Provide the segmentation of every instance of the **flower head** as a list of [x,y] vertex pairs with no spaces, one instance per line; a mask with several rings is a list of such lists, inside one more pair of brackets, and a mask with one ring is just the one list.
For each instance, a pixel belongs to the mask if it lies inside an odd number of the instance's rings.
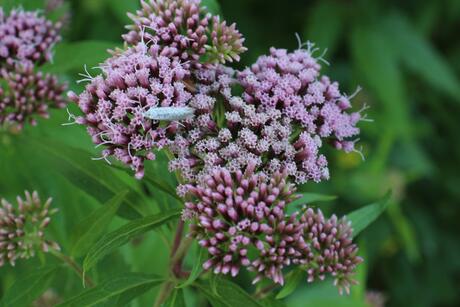
[[189,105],[192,95],[187,88],[186,81],[190,74],[178,61],[158,54],[158,49],[154,46],[147,47],[145,43],[140,43],[109,59],[101,66],[102,74],[94,77],[88,74],[84,80],[90,82],[86,87],[85,91],[78,96],[70,91],[69,95],[70,99],[77,103],[84,116],[75,118],[77,123],[86,125],[94,143],[98,146],[103,146],[102,158],[113,156],[123,163],[130,165],[135,172],[137,178],[142,178],[144,173],[144,159],[153,160],[155,156],[152,150],[161,148],[169,144],[171,136],[177,129],[179,122],[162,122],[148,118],[144,115],[150,108],[173,107],[183,107]]
[[0,75],[4,82],[0,84],[0,125],[5,124],[15,125],[21,129],[27,121],[33,125],[36,124],[36,115],[46,118],[49,116],[48,112],[49,108],[63,108],[67,104],[62,95],[66,88],[66,85],[60,84],[55,76],[34,71],[33,65],[29,62],[25,62],[6,68],[0,68]]
[[27,259],[33,257],[38,250],[47,252],[51,249],[60,250],[57,243],[46,239],[44,232],[49,223],[52,215],[58,211],[50,208],[51,198],[43,204],[40,199],[37,192],[30,193],[25,191],[25,199],[17,196],[17,206],[13,205],[4,199],[1,199],[0,216],[0,267],[7,263],[9,263],[14,266],[17,259]]
[[239,54],[247,50],[242,45],[244,40],[234,24],[230,26],[208,13],[204,7],[200,7],[200,0],[150,0],[141,2],[142,8],[135,13],[129,15],[135,24],[127,26],[129,32],[122,37],[129,44],[136,44],[142,41],[156,45],[160,50],[159,55],[174,57],[188,66],[190,61],[193,66],[199,65],[200,58],[205,55],[206,63],[221,62],[239,60]]
[[291,53],[283,49],[270,48],[270,54],[259,58],[256,63],[239,74],[239,79],[245,90],[244,97],[248,103],[264,106],[266,108],[276,108],[291,119],[305,131],[313,135],[317,135],[322,138],[330,138],[340,143],[346,142],[345,140],[359,134],[359,128],[355,127],[358,122],[365,119],[360,112],[350,112],[351,106],[350,97],[343,95],[340,91],[338,82],[333,82],[326,76],[320,76],[320,70],[321,66],[313,56],[314,50],[310,44],[309,49],[299,49]]
[[60,22],[54,24],[40,15],[38,11],[30,12],[19,10],[12,10],[8,16],[4,16],[2,11],[0,14],[0,66],[3,62],[9,65],[13,65],[17,61],[23,62],[25,61],[40,64],[51,60],[52,56],[51,47],[60,40],[59,32],[62,26]]
[[244,39],[241,34],[236,28],[236,24],[234,23],[228,26],[225,20],[221,22],[219,16],[213,16],[211,21],[210,28],[208,35],[210,38],[209,42],[205,46],[207,51],[205,61],[213,63],[220,63],[224,64],[227,62],[240,61],[240,54],[245,52],[247,48],[243,46]]
[[208,250],[210,257],[204,264],[204,268],[212,270],[217,274],[230,274],[234,276],[244,267],[256,273],[254,283],[265,277],[279,284],[284,284],[283,269],[292,265],[299,266],[308,273],[308,283],[318,278],[323,280],[328,274],[335,279],[334,283],[341,291],[349,291],[349,287],[354,283],[352,276],[356,267],[362,260],[357,254],[358,248],[352,241],[352,231],[349,223],[344,219],[338,220],[335,215],[326,220],[320,210],[315,211],[309,207],[290,215],[287,214],[287,206],[296,198],[294,185],[290,184],[286,173],[275,173],[270,179],[259,173],[254,173],[255,164],[243,171],[231,172],[224,168],[217,168],[205,178],[202,183],[184,186],[196,201],[187,202],[182,218],[192,221],[191,234],[198,238],[200,245]]
[[257,170],[269,175],[284,171],[299,183],[303,183],[310,180],[317,182],[329,178],[329,174],[326,157],[319,152],[323,142],[320,136],[308,133],[295,125],[295,121],[286,115],[281,110],[251,103],[238,96],[233,96],[232,87],[238,84],[238,80],[234,79],[232,70],[222,69],[212,69],[206,68],[194,72],[197,92],[209,96],[216,97],[211,110],[207,110],[202,122],[194,121],[187,124],[177,134],[176,141],[171,148],[178,158],[172,161],[169,167],[173,170],[180,170],[188,181],[199,180],[202,174],[206,174],[210,166],[219,165],[227,168],[232,171],[239,169],[243,169],[252,163],[257,166]]
[[302,255],[293,261],[296,264],[301,266],[308,274],[308,282],[312,282],[316,279],[324,280],[327,275],[334,277],[334,285],[338,287],[340,294],[344,291],[349,293],[351,285],[356,283],[352,278],[357,265],[363,261],[358,255],[358,246],[352,242],[352,232],[351,223],[344,218],[339,219],[334,215],[328,219],[325,218],[320,210],[315,211],[309,207],[301,216],[300,220],[303,230],[303,234],[302,239],[299,243],[298,248]]
[[236,275],[242,267],[246,267],[270,278],[276,282],[283,283],[281,269],[290,263],[291,250],[286,249],[286,245],[293,241],[299,233],[299,227],[285,226],[285,207],[294,196],[294,187],[286,182],[286,178],[280,173],[276,174],[269,180],[265,177],[254,173],[254,166],[247,168],[245,172],[239,171],[232,173],[225,169],[216,169],[209,175],[204,178],[205,182],[201,185],[188,186],[190,193],[197,198],[197,202],[187,202],[184,217],[191,217],[193,221],[192,234],[198,238],[200,245],[206,248],[210,255],[210,259],[203,265],[207,269],[211,269],[216,273]]

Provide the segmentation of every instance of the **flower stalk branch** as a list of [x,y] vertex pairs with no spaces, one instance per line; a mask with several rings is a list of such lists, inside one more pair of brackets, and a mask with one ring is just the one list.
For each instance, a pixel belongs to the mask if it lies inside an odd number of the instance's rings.
[[72,258],[56,250],[52,250],[51,253],[54,256],[65,264],[70,268],[84,281],[84,285],[88,285],[88,286],[93,288],[94,284],[92,280],[89,276],[85,275],[82,269],[79,265],[79,264],[75,262]]

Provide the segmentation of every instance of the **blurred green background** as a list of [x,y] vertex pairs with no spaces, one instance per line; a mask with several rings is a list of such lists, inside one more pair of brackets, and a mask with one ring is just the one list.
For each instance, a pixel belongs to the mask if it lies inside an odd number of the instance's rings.
[[[369,115],[375,122],[361,124],[362,132],[361,143],[367,160],[362,162],[358,155],[329,151],[332,180],[318,184],[307,184],[302,190],[337,195],[337,201],[318,204],[324,211],[343,214],[379,198],[390,188],[394,193],[388,212],[358,238],[365,261],[359,274],[361,285],[353,289],[351,297],[340,298],[328,284],[304,285],[285,301],[287,306],[364,306],[365,297],[385,297],[385,306],[460,306],[460,146],[458,133],[460,128],[460,1],[456,0],[319,0],[219,0],[221,12],[229,22],[236,22],[244,35],[249,50],[236,67],[248,66],[272,46],[293,50],[298,44],[294,33],[299,33],[302,39],[314,41],[321,49],[328,48],[325,58],[331,63],[323,68],[323,73],[340,82],[343,91],[351,94],[359,84],[363,89],[353,101],[358,110],[364,103],[370,105]],[[38,128],[27,128],[22,137],[3,136],[0,149],[0,195],[11,198],[26,188],[39,190],[43,195],[52,195],[62,213],[53,226],[56,239],[63,243],[64,249],[76,224],[105,197],[99,199],[84,189],[78,193],[74,192],[75,174],[66,172],[51,154],[44,154],[34,141],[51,148],[59,147],[64,144],[95,152],[83,128],[59,126],[66,121],[65,111],[57,111],[49,121],[41,121]],[[72,88],[78,90],[74,82],[84,63],[98,63],[106,57],[105,49],[121,45],[120,37],[128,20],[125,12],[136,10],[138,0],[75,0],[67,2],[71,20],[64,34],[64,43],[57,47],[55,62],[61,68],[47,67],[69,81]],[[163,272],[167,260],[166,253],[158,236],[153,234],[137,245],[111,257],[102,271],[108,276],[119,269]],[[22,270],[30,270],[35,264],[30,263],[16,269],[0,268],[2,291],[14,280],[16,274]],[[122,172],[112,171],[123,181],[140,191],[143,187]],[[192,293],[187,293],[188,306],[204,306],[202,301],[195,301]],[[56,287],[68,291],[79,288],[68,281]],[[154,292],[137,304],[146,307]],[[150,168],[166,172],[164,162]],[[170,200],[159,201],[154,190],[152,198],[166,206]],[[242,285],[248,284],[243,275],[239,280]],[[32,1],[24,0],[25,8]],[[91,183],[80,181],[82,187]],[[41,143],[45,139],[53,143]]]

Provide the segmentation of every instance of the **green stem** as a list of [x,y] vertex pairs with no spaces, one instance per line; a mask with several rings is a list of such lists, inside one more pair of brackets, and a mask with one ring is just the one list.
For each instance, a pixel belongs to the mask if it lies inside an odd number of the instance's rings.
[[185,256],[193,241],[194,238],[188,237],[183,240],[184,221],[181,219],[176,229],[176,232],[171,250],[170,273],[171,277],[170,281],[165,282],[162,287],[154,303],[154,307],[158,307],[161,306],[171,293],[173,291],[175,284],[175,279],[184,277],[187,273],[182,272],[182,263]]
[[74,271],[84,282],[84,284],[88,285],[89,287],[93,287],[94,284],[90,277],[86,276],[85,275],[82,269],[73,259],[66,255],[58,251],[52,249],[51,254],[53,255],[60,260]]
[[264,298],[266,294],[270,292],[278,286],[278,285],[273,283],[265,287],[260,289],[253,295],[256,299],[260,299]]
[[165,282],[162,287],[155,301],[154,306],[155,307],[160,307],[169,296],[172,291],[174,288],[174,283],[172,282]]
[[193,243],[193,239],[192,237],[188,237],[183,240],[182,241],[176,252],[172,257],[171,264],[171,270],[174,275],[179,278],[183,278],[184,272],[182,272],[182,263],[185,256],[188,250],[192,244]]

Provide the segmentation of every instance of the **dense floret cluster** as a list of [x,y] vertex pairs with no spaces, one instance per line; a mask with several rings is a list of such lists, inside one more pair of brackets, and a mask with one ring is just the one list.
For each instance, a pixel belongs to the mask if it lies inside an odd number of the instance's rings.
[[66,89],[65,85],[60,84],[55,76],[34,71],[34,66],[29,62],[16,64],[15,69],[0,68],[0,76],[3,81],[0,85],[0,125],[7,124],[14,124],[17,128],[21,129],[25,123],[36,124],[36,116],[47,118],[49,117],[48,108],[63,108],[67,104],[62,95]]
[[289,184],[286,173],[277,173],[269,180],[264,177],[254,173],[254,165],[247,167],[244,173],[240,170],[232,173],[226,169],[216,170],[206,177],[203,185],[188,185],[186,190],[198,200],[194,202],[187,202],[183,218],[192,221],[191,234],[199,239],[200,245],[208,250],[211,258],[203,264],[205,269],[211,269],[215,273],[236,275],[242,267],[257,273],[254,282],[266,277],[280,284],[284,284],[283,269],[291,265],[298,265],[307,272],[309,283],[318,278],[322,280],[328,275],[332,276],[340,290],[348,292],[353,281],[352,276],[355,268],[362,260],[357,254],[357,246],[352,243],[352,231],[349,224],[345,219],[339,220],[334,216],[326,220],[320,210],[305,209],[290,215],[286,214],[287,206],[296,198],[294,185]]
[[108,59],[101,67],[102,74],[96,77],[86,76],[89,83],[83,93],[78,96],[74,92],[69,92],[69,98],[77,103],[85,116],[75,118],[76,123],[86,125],[94,143],[105,148],[102,153],[102,158],[106,159],[111,155],[120,161],[131,166],[136,173],[136,177],[142,178],[144,174],[144,160],[154,160],[153,148],[162,148],[168,144],[168,136],[173,134],[177,129],[178,123],[168,123],[162,126],[160,121],[144,118],[144,113],[151,108],[172,106],[179,107],[188,105],[193,96],[186,88],[185,80],[190,74],[178,61],[158,54],[158,50],[153,46],[148,47],[142,42],[120,54]]
[[42,16],[37,11],[31,12],[20,10],[12,10],[6,17],[0,7],[0,63],[5,62],[10,65],[14,65],[15,61],[26,62],[32,62],[38,64],[42,64],[51,60],[52,56],[52,47],[61,39],[59,33],[62,26],[60,22],[54,24]]
[[279,109],[283,115],[288,117],[305,132],[312,136],[317,136],[323,139],[327,138],[339,149],[349,152],[354,150],[354,141],[348,140],[359,135],[360,130],[356,126],[358,122],[367,119],[361,113],[364,109],[357,112],[349,112],[352,107],[349,97],[341,93],[338,82],[333,82],[326,76],[320,76],[320,63],[313,57],[314,47],[310,44],[308,49],[299,49],[291,53],[284,49],[271,48],[269,55],[261,56],[254,65],[240,73],[238,77],[245,90],[243,95],[246,102],[267,109]]
[[237,275],[242,267],[255,272],[254,283],[265,277],[283,285],[285,268],[295,265],[304,270],[309,283],[332,275],[341,292],[350,290],[354,270],[362,260],[357,254],[358,248],[352,241],[352,229],[347,219],[325,218],[321,211],[305,207],[288,215],[288,207],[296,197],[296,185],[330,179],[328,161],[322,150],[323,145],[328,143],[345,152],[359,152],[355,147],[359,133],[358,122],[367,120],[362,110],[352,111],[351,98],[340,91],[338,83],[320,74],[322,57],[314,57],[316,50],[312,44],[302,45],[293,52],[272,48],[269,54],[259,58],[254,65],[238,72],[224,64],[238,59],[245,50],[244,40],[234,24],[229,25],[200,6],[200,0],[141,0],[141,10],[129,15],[134,23],[128,27],[129,32],[123,36],[126,48],[117,50],[99,67],[102,73],[94,77],[87,72],[83,80],[89,83],[80,95],[70,92],[68,98],[77,103],[84,115],[73,117],[75,123],[85,125],[96,146],[103,148],[101,158],[109,163],[112,156],[133,169],[138,180],[144,176],[144,161],[155,159],[155,150],[167,150],[170,157],[169,170],[178,172],[183,181],[176,191],[187,200],[182,218],[190,223],[191,234],[210,254],[203,267],[215,273]]
[[0,214],[0,267],[7,263],[14,265],[18,259],[27,259],[33,257],[37,251],[47,252],[51,249],[59,250],[58,244],[45,238],[44,231],[51,221],[51,216],[57,211],[51,208],[51,198],[44,203],[41,202],[37,192],[30,193],[25,191],[25,199],[17,196],[17,207],[4,199],[1,199]]
[[0,88],[0,125],[6,125],[21,129],[27,123],[36,124],[36,115],[47,118],[49,108],[63,108],[66,104],[61,94],[66,90],[66,86],[58,83],[57,77],[38,71],[41,65],[52,60],[52,48],[61,38],[59,34],[62,26],[61,22],[53,23],[44,17],[37,11],[30,12],[21,10],[11,10],[7,16],[0,6],[0,73],[1,77]]
[[239,54],[247,50],[243,45],[244,40],[236,28],[235,24],[228,26],[225,21],[221,22],[218,16],[212,16],[205,8],[200,6],[200,0],[150,0],[141,2],[142,8],[134,14],[128,14],[135,24],[127,26],[129,32],[122,37],[129,44],[134,45],[142,41],[151,43],[158,46],[160,55],[167,56],[194,66],[201,66],[200,57],[205,57],[207,63],[212,63],[239,60]]

